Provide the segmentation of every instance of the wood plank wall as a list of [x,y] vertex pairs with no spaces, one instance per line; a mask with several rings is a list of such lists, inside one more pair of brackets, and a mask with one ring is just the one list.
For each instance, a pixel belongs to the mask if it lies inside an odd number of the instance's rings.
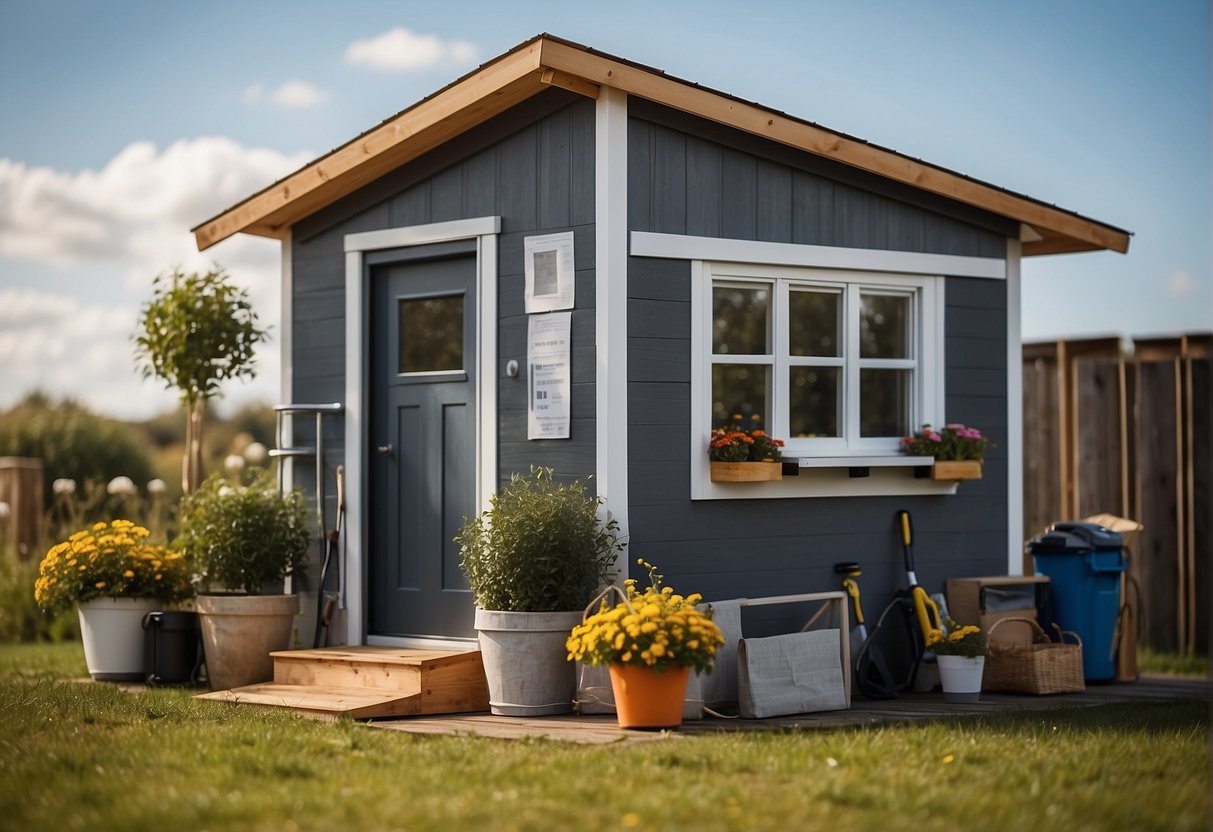
[[[1144,526],[1130,555],[1130,573],[1141,593],[1142,642],[1158,650],[1207,654],[1209,637],[1208,591],[1213,545],[1210,541],[1210,382],[1213,335],[1185,335],[1174,338],[1139,340],[1127,351],[1116,338],[1025,345],[1023,356],[1025,438],[1024,453],[1024,537],[1029,540],[1054,522],[1107,513],[1137,521]],[[1025,572],[1032,570],[1031,556],[1025,556]]]

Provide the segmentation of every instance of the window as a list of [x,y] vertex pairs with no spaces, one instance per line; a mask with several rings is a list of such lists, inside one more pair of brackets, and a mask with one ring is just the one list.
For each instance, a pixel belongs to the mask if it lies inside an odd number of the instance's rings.
[[696,338],[696,365],[711,369],[696,376],[694,436],[705,437],[712,428],[739,421],[744,429],[762,428],[786,441],[786,457],[895,456],[900,439],[941,411],[942,322],[940,278],[803,268],[778,268],[702,262],[698,264],[695,308],[702,334]]

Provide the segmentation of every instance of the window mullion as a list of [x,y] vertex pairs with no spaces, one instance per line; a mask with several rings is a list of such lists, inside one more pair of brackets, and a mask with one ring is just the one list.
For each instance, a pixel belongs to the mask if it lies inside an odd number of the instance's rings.
[[847,287],[843,313],[845,333],[844,414],[845,421],[844,438],[850,448],[859,438],[860,428],[859,374],[860,334],[859,318],[860,308],[860,285],[852,284]]
[[771,435],[778,437],[785,437],[789,436],[790,418],[789,411],[790,393],[788,385],[789,321],[788,317],[789,297],[789,287],[786,279],[775,280],[773,295],[774,299],[772,345],[773,358],[772,381],[772,420],[769,425]]

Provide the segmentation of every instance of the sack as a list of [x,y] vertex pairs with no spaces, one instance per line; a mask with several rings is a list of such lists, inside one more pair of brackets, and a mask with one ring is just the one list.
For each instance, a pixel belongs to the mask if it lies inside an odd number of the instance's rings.
[[880,700],[897,698],[899,694],[913,688],[923,653],[923,642],[919,629],[912,599],[908,591],[900,590],[881,613],[872,631],[860,650],[856,665],[855,685],[866,698]]
[[848,708],[840,651],[840,632],[836,629],[824,629],[762,638],[741,639],[738,644],[738,680],[740,713],[743,718],[761,718],[818,711],[839,710]]

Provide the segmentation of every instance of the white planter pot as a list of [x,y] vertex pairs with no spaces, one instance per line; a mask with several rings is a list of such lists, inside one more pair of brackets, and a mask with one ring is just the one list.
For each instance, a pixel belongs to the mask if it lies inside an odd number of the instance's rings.
[[571,712],[576,685],[575,666],[567,660],[566,642],[572,628],[582,621],[582,611],[537,613],[494,611],[476,608],[475,622],[489,690],[490,708],[493,714],[511,716],[536,716]]
[[163,601],[147,598],[102,598],[77,605],[82,641],[88,670],[92,679],[106,681],[142,681],[144,677],[144,634],[141,622],[146,613],[164,608]]
[[224,690],[273,680],[273,660],[269,653],[289,649],[295,617],[300,609],[298,595],[245,596],[241,595],[198,595],[195,603],[203,638],[203,646],[210,688],[214,690]]
[[984,656],[972,657],[939,655],[937,661],[941,684],[946,702],[971,703],[979,701],[985,660]]

